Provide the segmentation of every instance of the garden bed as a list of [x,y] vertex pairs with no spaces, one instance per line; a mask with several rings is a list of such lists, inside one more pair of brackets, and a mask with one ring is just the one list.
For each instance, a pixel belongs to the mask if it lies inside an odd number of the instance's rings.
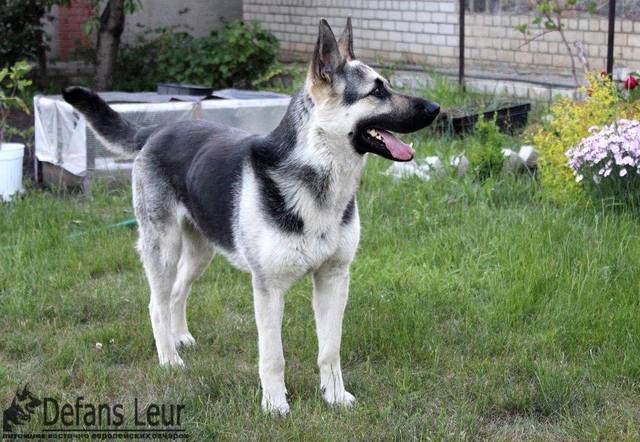
[[506,102],[491,105],[485,108],[480,106],[473,106],[463,109],[455,109],[443,112],[436,125],[436,129],[440,132],[458,136],[466,134],[471,132],[481,117],[487,120],[491,120],[495,118],[496,124],[502,132],[512,134],[517,133],[525,128],[528,122],[528,115],[531,109],[531,104],[527,102]]

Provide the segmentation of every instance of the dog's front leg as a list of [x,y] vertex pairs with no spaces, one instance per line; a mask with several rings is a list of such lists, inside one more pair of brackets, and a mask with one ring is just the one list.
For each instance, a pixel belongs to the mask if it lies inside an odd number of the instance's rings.
[[320,383],[324,399],[329,405],[351,406],[355,401],[354,396],[345,390],[341,371],[340,358],[340,350],[343,316],[347,301],[349,284],[349,265],[342,263],[338,264],[329,262],[323,265],[313,276],[314,287],[313,306],[316,323],[319,349],[318,362],[320,373]]
[[259,372],[263,394],[261,403],[263,411],[276,414],[288,414],[289,408],[286,397],[286,389],[284,381],[284,372],[285,364],[282,345],[281,334],[282,321],[284,308],[284,289],[268,287],[254,276],[253,281],[254,305],[258,335],[259,359]]

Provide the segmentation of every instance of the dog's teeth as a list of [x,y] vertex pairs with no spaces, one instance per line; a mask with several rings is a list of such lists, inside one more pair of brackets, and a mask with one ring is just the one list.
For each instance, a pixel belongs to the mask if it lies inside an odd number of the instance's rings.
[[412,141],[409,145],[412,149],[413,147],[413,143]]
[[368,129],[366,132],[373,138],[374,138],[380,141],[384,142],[384,139],[380,133],[375,129]]

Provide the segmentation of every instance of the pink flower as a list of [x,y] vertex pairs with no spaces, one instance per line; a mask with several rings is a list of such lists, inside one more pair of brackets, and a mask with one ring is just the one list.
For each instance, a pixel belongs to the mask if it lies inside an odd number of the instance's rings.
[[635,89],[638,85],[638,81],[633,75],[629,75],[629,77],[624,81],[623,85],[626,90],[631,90]]
[[582,177],[592,177],[596,183],[604,181],[609,182],[626,177],[634,170],[640,175],[640,121],[622,119],[610,126],[606,126],[598,131],[597,128],[591,128],[591,135],[585,138],[575,147],[566,151],[567,163],[579,183]]

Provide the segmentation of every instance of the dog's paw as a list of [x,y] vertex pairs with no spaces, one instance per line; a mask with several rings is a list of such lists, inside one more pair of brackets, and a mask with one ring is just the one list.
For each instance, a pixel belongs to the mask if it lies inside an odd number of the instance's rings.
[[182,369],[186,368],[186,364],[184,362],[180,357],[176,351],[172,354],[168,355],[160,355],[159,360],[160,366],[170,368],[177,368]]
[[192,347],[196,344],[195,338],[188,332],[184,332],[186,333],[177,334],[174,339],[176,349]]
[[289,414],[290,408],[285,396],[276,400],[273,399],[265,395],[263,395],[261,406],[263,412],[275,416],[285,416]]
[[338,391],[333,390],[329,392],[329,389],[323,389],[323,398],[326,404],[330,406],[335,406],[349,408],[355,405],[356,399],[352,394],[347,391],[343,389]]

